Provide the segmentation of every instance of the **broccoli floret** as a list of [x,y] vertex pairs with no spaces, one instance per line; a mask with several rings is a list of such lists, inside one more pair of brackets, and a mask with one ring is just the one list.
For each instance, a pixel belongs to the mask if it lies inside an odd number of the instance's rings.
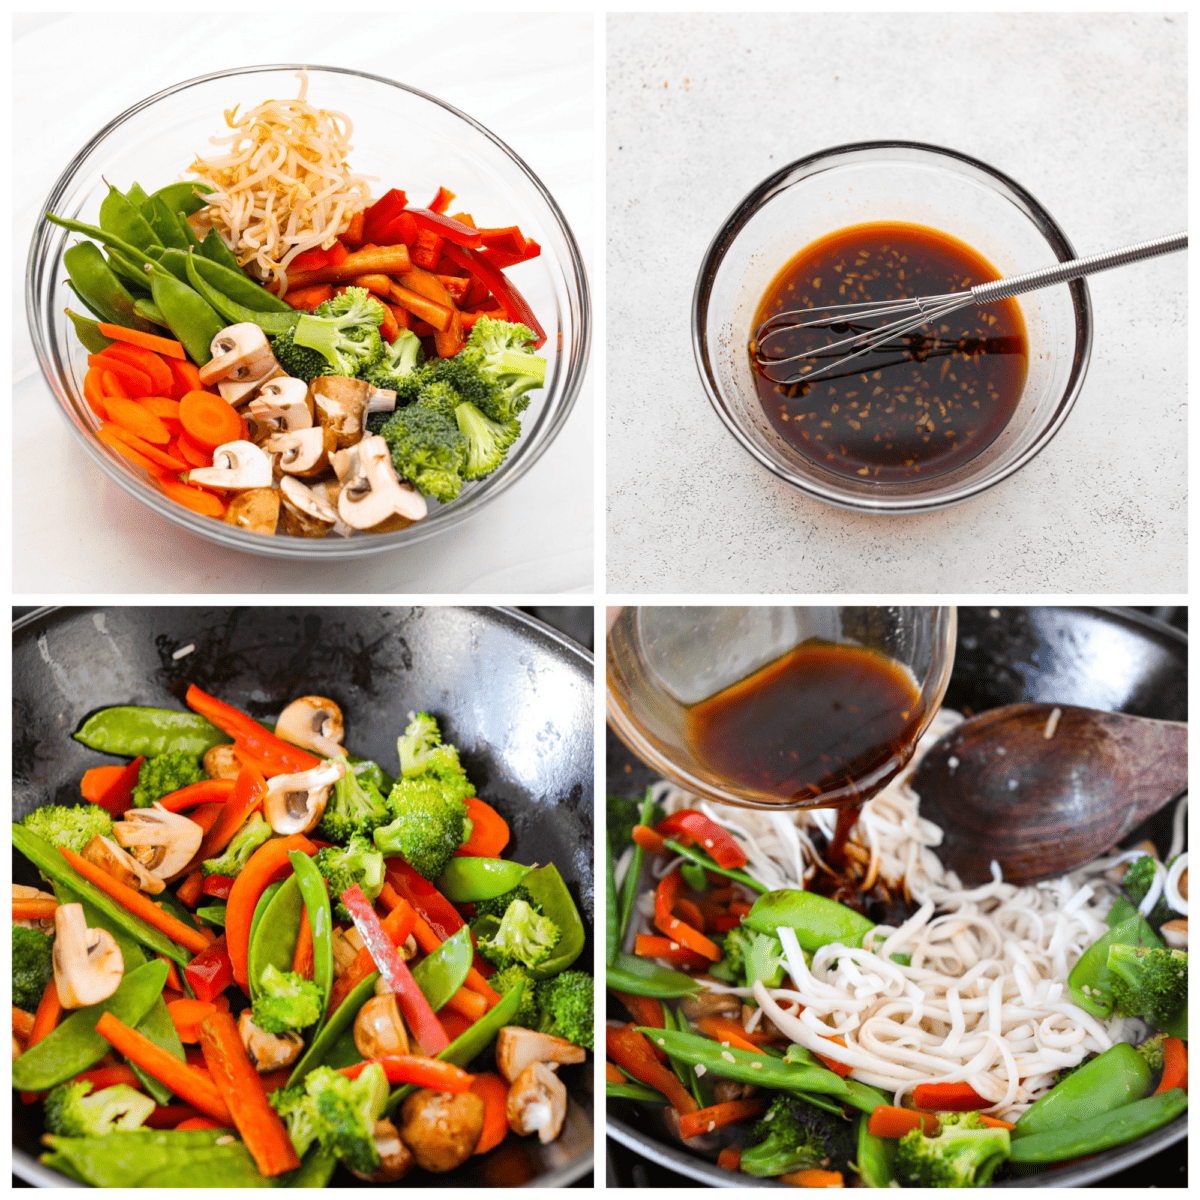
[[462,473],[467,463],[468,443],[452,417],[419,403],[397,409],[382,427],[381,434],[387,443],[396,472],[425,495],[447,503],[458,496],[463,481]]
[[[607,809],[606,818],[613,857],[619,857],[633,842],[633,828],[639,824],[643,800],[609,794],[607,798]],[[649,824],[653,825],[664,818],[666,814],[660,805],[653,803]]]
[[509,1021],[510,1025],[534,1028],[538,1026],[541,1016],[532,975],[520,963],[514,963],[490,976],[488,985],[501,996],[508,994],[513,988],[523,983],[524,991],[517,1012]]
[[561,931],[553,921],[539,914],[527,902],[516,900],[510,904],[493,936],[478,939],[477,950],[489,961],[501,969],[514,961],[532,969],[549,959],[554,947],[561,938]]
[[42,932],[14,924],[12,944],[12,1002],[16,1007],[31,1012],[36,1011],[49,981],[53,978],[53,939]]
[[484,317],[476,321],[461,357],[478,363],[481,369],[495,379],[497,385],[486,402],[478,405],[491,420],[503,423],[514,418],[529,405],[528,392],[544,385],[546,360],[525,350],[535,339],[533,333],[525,326]]
[[443,743],[436,719],[428,712],[418,714],[412,718],[397,743],[402,776],[410,777],[430,772],[442,774],[462,772],[456,748],[448,743]]
[[743,1150],[740,1168],[744,1173],[756,1177],[769,1177],[800,1170],[821,1167],[841,1169],[852,1156],[854,1148],[850,1131],[853,1125],[821,1110],[792,1095],[778,1094],[750,1135],[752,1144]]
[[67,1137],[86,1137],[133,1131],[140,1128],[156,1106],[154,1099],[125,1084],[113,1085],[92,1094],[93,1083],[86,1081],[67,1081],[55,1087],[45,1098],[43,1109],[45,1128],[50,1134]]
[[738,986],[750,987],[760,979],[768,989],[779,987],[786,972],[786,965],[781,944],[775,935],[758,933],[743,926],[736,926],[725,936],[723,957],[712,970],[716,977]]
[[63,846],[77,853],[81,852],[95,835],[111,837],[113,825],[112,815],[98,805],[89,804],[71,807],[51,805],[38,808],[24,818],[22,824],[31,832],[39,836],[54,846]]
[[354,833],[346,847],[328,847],[320,849],[315,860],[316,866],[327,882],[331,896],[334,900],[334,911],[339,918],[349,921],[351,916],[340,896],[356,882],[368,900],[374,901],[382,890],[384,879],[384,862],[382,853],[376,849],[369,837]]
[[431,407],[441,407],[449,416],[458,404],[466,402],[481,408],[492,407],[502,402],[497,396],[498,385],[496,379],[483,369],[478,357],[460,354],[451,358],[433,360],[420,371],[419,403]]
[[349,287],[341,294],[318,306],[313,314],[302,314],[291,334],[296,345],[318,351],[326,360],[325,374],[352,376],[369,369],[381,360],[385,351],[378,329],[386,314],[382,305],[365,288]]
[[360,778],[347,762],[345,775],[336,783],[316,832],[319,836],[340,844],[347,844],[355,833],[370,838],[376,829],[390,820],[391,815],[386,799],[372,780]]
[[421,340],[410,330],[401,330],[395,341],[386,347],[383,357],[375,363],[360,370],[359,377],[379,388],[389,390],[407,390],[406,379],[419,367],[422,357]]
[[894,1166],[896,1176],[903,1186],[951,1187],[987,1187],[997,1167],[1008,1158],[1010,1151],[1010,1135],[1007,1129],[986,1127],[977,1112],[955,1113],[939,1112],[940,1129],[936,1136],[930,1138],[920,1129],[913,1130],[899,1139]]
[[509,906],[515,901],[519,899],[528,904],[537,912],[541,913],[541,907],[523,886],[519,886],[497,897],[476,901],[475,906],[476,918],[487,916],[494,917],[497,923],[502,919]]
[[449,775],[445,780],[432,773],[398,780],[389,796],[388,803],[396,818],[391,823],[374,830],[374,843],[385,856],[400,855],[424,878],[432,880],[441,875],[454,852],[468,837],[466,796],[474,793],[465,775]]
[[269,963],[259,979],[260,991],[253,1004],[252,1022],[266,1033],[278,1034],[291,1030],[302,1030],[315,1023],[323,1013],[322,995],[318,985],[292,972],[283,972]]
[[271,342],[272,351],[278,363],[288,376],[309,382],[314,378],[330,374],[330,364],[321,352],[295,343],[295,330],[291,329],[275,337]]
[[499,424],[489,419],[474,404],[463,402],[454,409],[454,416],[459,429],[467,445],[467,455],[462,477],[469,482],[479,480],[494,472],[504,461],[507,451],[521,434],[520,424],[515,418],[503,424]]
[[1109,946],[1107,965],[1112,976],[1116,1015],[1139,1017],[1156,1029],[1165,1029],[1188,1000],[1187,972],[1188,952],[1115,943]]
[[[1150,890],[1155,881],[1156,874],[1161,868],[1154,856],[1147,854],[1130,863],[1122,880],[1122,888],[1134,906],[1139,906]],[[1162,894],[1145,919],[1157,935],[1165,921],[1180,918],[1184,915],[1173,911],[1167,903]]]
[[[1160,1032],[1155,1034],[1135,1047],[1136,1050],[1142,1057],[1152,1071],[1161,1071],[1164,1067],[1163,1042],[1167,1034]],[[1095,1053],[1088,1057],[1096,1057]]]
[[169,751],[146,760],[139,770],[138,781],[132,795],[132,802],[135,807],[143,808],[151,806],[162,797],[208,778],[195,756],[184,751]]
[[590,1051],[594,1043],[594,979],[580,970],[567,970],[538,985],[536,1000],[542,1014],[539,1026],[539,1031],[563,1038]]
[[239,874],[256,850],[273,836],[273,829],[257,810],[234,836],[223,854],[216,858],[203,860],[202,871],[205,876],[216,875],[234,878]]
[[388,1097],[388,1083],[382,1066],[373,1062],[354,1081],[328,1067],[316,1067],[296,1087],[275,1091],[270,1098],[271,1104],[284,1119],[297,1154],[303,1157],[315,1140],[334,1153],[353,1171],[368,1175],[379,1169],[380,1159],[374,1140],[374,1124],[382,1116]]

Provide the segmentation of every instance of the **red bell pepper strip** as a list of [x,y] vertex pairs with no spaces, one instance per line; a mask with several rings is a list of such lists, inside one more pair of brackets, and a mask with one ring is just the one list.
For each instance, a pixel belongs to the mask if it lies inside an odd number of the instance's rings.
[[191,686],[185,696],[188,706],[205,717],[238,743],[237,752],[243,762],[250,762],[268,775],[298,773],[320,766],[321,759],[282,740],[236,709]]
[[185,969],[185,975],[190,986],[198,999],[211,1002],[234,982],[233,965],[227,948],[226,937],[223,933],[212,945],[192,959]]
[[399,1008],[407,1026],[413,1033],[423,1054],[428,1057],[435,1057],[449,1045],[449,1040],[431,1008],[400,957],[359,885],[354,884],[342,894],[341,898],[373,959],[386,986],[395,994]]
[[669,815],[654,826],[655,831],[664,837],[671,837],[683,833],[694,839],[723,868],[736,868],[746,865],[747,857],[743,849],[727,831],[697,810],[685,809]]
[[235,780],[218,778],[202,780],[163,797],[157,802],[170,812],[177,812],[201,803],[214,802],[223,803],[233,794],[235,787]]
[[483,243],[487,248],[518,256],[526,252],[527,240],[517,225],[509,227],[482,228],[478,231],[483,239]]
[[534,349],[540,349],[546,342],[547,336],[526,300],[501,271],[465,246],[455,244],[448,238],[442,253],[457,265],[466,269],[491,292],[506,314],[506,320],[525,325],[535,333]]
[[439,186],[438,191],[428,207],[430,211],[435,213],[444,214],[455,198],[455,193],[451,192],[443,186]]
[[359,1063],[339,1069],[341,1073],[351,1079],[357,1078],[372,1062],[379,1063],[383,1068],[388,1082],[392,1084],[413,1084],[420,1087],[428,1087],[440,1092],[459,1094],[469,1091],[475,1076],[450,1063],[414,1055],[392,1055]]
[[222,899],[228,899],[235,878],[218,875],[211,875],[204,878],[202,888],[202,894]]
[[445,240],[439,235],[428,229],[423,228],[418,231],[416,240],[410,248],[412,260],[414,265],[430,271],[434,270],[441,258],[441,248]]
[[411,215],[419,230],[428,230],[453,244],[474,249],[480,248],[485,243],[480,232],[452,218],[428,209],[410,208],[405,211]]
[[400,189],[391,189],[365,211],[363,219],[361,242],[381,242],[380,235],[407,205],[407,195]]
[[401,896],[407,900],[432,929],[440,940],[444,941],[459,931],[466,923],[454,907],[437,889],[433,884],[426,880],[401,858],[390,858],[385,860],[385,868],[387,879]]
[[485,247],[477,252],[494,267],[503,270],[523,262],[528,261],[539,256],[541,252],[541,246],[536,242],[530,241],[524,253],[514,254],[505,251],[495,250]]
[[137,783],[141,765],[146,761],[143,756],[134,759],[106,789],[95,802],[115,817],[122,815],[132,807],[132,795]]
[[199,869],[205,859],[214,857],[225,848],[252,813],[261,806],[266,793],[265,780],[254,766],[244,764],[229,798],[223,805],[214,823],[205,835],[200,847],[184,872]]
[[670,939],[713,962],[719,961],[722,955],[720,948],[700,932],[675,916],[673,912],[682,883],[681,869],[677,868],[659,882],[655,897],[655,926]]
[[916,1108],[937,1111],[976,1111],[989,1106],[991,1102],[979,1095],[969,1084],[959,1082],[955,1083],[919,1084],[914,1088],[913,1103]]

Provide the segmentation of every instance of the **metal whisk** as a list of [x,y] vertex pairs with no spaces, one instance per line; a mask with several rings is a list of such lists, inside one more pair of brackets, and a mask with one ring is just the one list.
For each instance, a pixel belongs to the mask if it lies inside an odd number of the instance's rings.
[[[911,350],[903,340],[906,335],[970,304],[982,305],[1153,257],[1181,251],[1187,247],[1189,237],[1183,232],[1135,244],[1129,247],[1072,260],[976,286],[966,291],[937,296],[823,306],[775,314],[758,327],[752,347],[756,363],[764,368],[796,361],[831,358],[835,352],[848,351],[835,361],[812,369],[804,368],[776,381],[784,385],[810,381],[873,350]],[[764,342],[773,335],[795,328],[829,328],[842,333],[841,325],[850,335],[817,351],[807,350],[785,357],[774,357],[764,352]],[[882,326],[859,323],[899,317]]]

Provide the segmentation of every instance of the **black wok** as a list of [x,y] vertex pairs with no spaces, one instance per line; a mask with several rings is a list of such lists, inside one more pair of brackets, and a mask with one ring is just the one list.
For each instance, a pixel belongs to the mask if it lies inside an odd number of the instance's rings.
[[[555,863],[573,893],[589,931],[593,920],[593,793],[594,695],[592,655],[524,613],[494,608],[368,607],[40,609],[13,624],[13,819],[45,802],[76,803],[79,779],[86,768],[110,761],[70,737],[90,711],[118,703],[183,708],[171,692],[179,683],[190,682],[257,717],[272,719],[288,701],[308,692],[330,696],[344,709],[347,749],[397,770],[396,739],[410,711],[431,711],[439,718],[445,738],[455,744],[480,794],[506,818],[513,834],[504,856],[527,863]],[[401,1187],[567,1186],[592,1168],[593,1151],[591,1062],[561,1071],[572,1099],[563,1132],[553,1144],[514,1138],[447,1175],[409,1174]],[[16,1104],[14,1115],[14,1172],[33,1185],[55,1187],[78,1186],[38,1163],[41,1107]],[[364,1186],[341,1169],[331,1186]],[[590,970],[591,937],[577,965]],[[179,660],[172,655],[190,644],[196,650]]]
[[[956,656],[945,705],[969,713],[1023,701],[1058,702],[1176,721],[1187,720],[1187,636],[1151,618],[1127,610],[1074,607],[959,608]],[[1186,1113],[1170,1125],[1131,1144],[1031,1178],[994,1184],[998,1187],[1078,1187],[1097,1184],[1140,1163],[1137,1186],[1182,1186],[1187,1181],[1178,1172],[1186,1158],[1183,1146],[1163,1157],[1164,1151],[1187,1138]],[[724,1170],[673,1140],[654,1109],[620,1101],[608,1101],[607,1135],[660,1167],[714,1187],[787,1186],[766,1180],[757,1181]],[[612,793],[639,797],[655,775],[635,758],[610,730],[607,736],[607,789]],[[1171,842],[1171,805],[1123,839],[1129,845],[1150,836],[1163,854]]]

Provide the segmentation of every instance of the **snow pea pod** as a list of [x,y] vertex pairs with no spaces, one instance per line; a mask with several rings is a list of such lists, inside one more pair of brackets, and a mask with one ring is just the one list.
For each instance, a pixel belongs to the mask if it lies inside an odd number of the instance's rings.
[[[258,325],[264,333],[273,336],[286,332],[295,326],[299,319],[299,313],[291,308],[287,314],[255,309],[230,297],[204,277],[199,266],[203,263],[206,271],[224,271],[221,266],[203,258],[198,258],[193,251],[189,251],[186,264],[188,282],[205,301],[229,323],[252,323]],[[243,275],[243,282],[250,283]]]
[[100,353],[114,342],[99,331],[97,321],[81,316],[68,308],[64,311],[72,322],[78,339],[83,346],[91,353]]
[[161,199],[172,213],[182,213],[185,217],[193,215],[210,202],[204,197],[213,191],[212,186],[195,181],[180,181],[168,184],[156,190],[149,199]]
[[151,274],[151,293],[154,302],[163,314],[171,331],[184,346],[191,360],[202,367],[211,360],[211,342],[228,325],[212,306],[195,290],[182,282],[163,266],[156,264]]
[[114,755],[155,757],[172,749],[199,757],[214,746],[232,742],[231,738],[199,714],[135,706],[117,706],[99,710],[88,717],[72,737],[95,750]]
[[863,1186],[875,1188],[890,1188],[895,1178],[893,1165],[898,1142],[896,1138],[885,1138],[869,1133],[870,1114],[864,1111],[860,1117],[857,1136],[856,1162]]
[[192,259],[196,272],[204,282],[232,301],[261,314],[276,313],[295,318],[296,310],[247,276],[240,267],[231,268],[220,262],[214,261],[201,254],[192,254]]
[[[166,1003],[160,993],[147,1013],[136,1026],[136,1030],[156,1045],[181,1062],[186,1061],[185,1051],[177,1029],[168,1011]],[[135,1064],[130,1064],[149,1094],[161,1105],[167,1104],[173,1094],[172,1090],[148,1072]]]
[[660,1093],[644,1085],[632,1082],[622,1084],[611,1082],[606,1082],[606,1097],[611,1098],[632,1100],[638,1102],[663,1106],[668,1103],[665,1097]]
[[606,887],[606,954],[605,959],[606,965],[611,965],[620,946],[619,923],[619,901],[616,891],[614,868],[611,850],[611,840],[606,828],[606,845],[605,850],[607,862]]
[[226,903],[222,901],[215,901],[210,904],[198,907],[196,911],[196,916],[215,926],[224,927],[226,919]]
[[111,1048],[110,1043],[96,1032],[96,1025],[103,1013],[110,1012],[128,1026],[137,1026],[160,997],[167,978],[167,965],[157,958],[127,973],[114,993],[102,1002],[76,1010],[46,1037],[12,1063],[13,1087],[30,1091],[44,1091],[75,1076],[98,1062]]
[[551,957],[531,972],[535,979],[546,979],[569,968],[579,956],[585,944],[586,932],[578,911],[566,885],[553,863],[530,871],[523,877],[521,884],[542,909],[543,915],[555,923],[561,932],[560,939],[555,946]]
[[1013,1140],[1011,1144],[1011,1160],[1016,1163],[1049,1163],[1095,1153],[1133,1141],[1167,1124],[1188,1108],[1187,1094],[1179,1087],[1165,1092],[1138,1100],[1090,1118]]
[[328,1186],[339,1161],[335,1152],[325,1148],[316,1143],[305,1157],[300,1167],[288,1178],[286,1186],[292,1188],[323,1188]]
[[134,312],[132,296],[120,281],[107,262],[98,247],[88,241],[68,248],[63,254],[63,263],[68,272],[73,289],[89,309],[108,323],[149,331],[152,327]]
[[149,280],[144,270],[119,252],[111,249],[107,256],[107,262],[110,268],[123,282],[131,291],[131,295],[135,295],[134,304],[136,310],[137,299],[149,293]]
[[268,965],[274,965],[279,971],[287,972],[291,970],[304,904],[297,876],[293,874],[283,882],[264,910],[260,899],[255,915],[262,909],[262,917],[253,926],[248,948],[247,969],[251,1000],[258,999],[262,974]]
[[606,986],[614,990],[657,999],[678,998],[701,990],[701,984],[685,973],[664,967],[650,960],[627,954],[619,951],[606,971]]
[[108,231],[101,227],[47,213],[46,220],[51,223],[67,230],[84,235],[110,249],[115,249],[131,260],[148,266],[153,264],[156,260],[140,247],[119,236]]
[[470,856],[453,857],[438,881],[438,888],[446,898],[456,903],[469,902],[497,897],[515,888],[531,871],[527,865],[508,860]]
[[269,1188],[277,1186],[277,1180],[262,1176],[244,1143],[233,1143],[213,1148],[220,1153],[207,1153],[201,1158],[191,1157],[185,1162],[177,1162],[142,1177],[137,1184],[139,1188],[168,1189],[197,1187],[225,1189],[232,1188]]
[[[638,893],[638,889],[644,858],[644,849],[636,843],[631,862],[622,881],[619,905],[619,919],[616,951],[620,952],[624,945],[626,933]],[[646,825],[650,823],[654,806],[652,791],[648,786],[645,794],[639,816],[639,824]]]
[[322,1023],[328,1005],[333,981],[332,916],[329,896],[323,879],[312,858],[298,851],[291,851],[288,856],[294,870],[312,934],[313,950],[313,981],[322,992]]
[[323,1061],[320,1065],[336,1070],[364,1061],[363,1057],[358,1051],[354,1036],[354,1029],[352,1025],[343,1031],[339,1038],[330,1046],[324,1057]]
[[125,195],[132,205],[140,209],[141,204],[149,197],[142,187],[135,181]]
[[[669,1064],[679,1080],[692,1094],[701,1109],[707,1106],[699,1087],[698,1077],[693,1067],[683,1060],[668,1053]],[[687,1032],[682,1025],[682,1018],[675,1015],[669,1005],[661,1005],[665,1029],[672,1032]],[[707,1071],[700,1077],[707,1078]]]
[[186,265],[186,252],[171,246],[151,253],[154,259],[181,283],[188,285]]
[[708,1038],[693,1034],[650,1028],[640,1028],[639,1032],[666,1051],[668,1056],[676,1057],[693,1066],[703,1065],[705,1069],[723,1077],[772,1089],[793,1092],[811,1092],[848,1098],[849,1090],[845,1082],[829,1069],[767,1057],[760,1054],[725,1046]]
[[848,1090],[848,1094],[845,1099],[847,1103],[865,1113],[870,1114],[880,1105],[888,1105],[892,1103],[891,1098],[880,1090],[848,1077],[843,1080]]
[[144,219],[159,241],[164,247],[175,248],[186,251],[190,243],[180,226],[185,224],[165,202],[160,195],[154,194],[142,205],[140,211]]
[[137,297],[134,303],[135,312],[142,318],[150,321],[157,326],[166,327],[166,322],[161,313],[149,298]]
[[308,1049],[297,1064],[288,1082],[289,1087],[295,1086],[311,1071],[324,1063],[325,1059],[344,1032],[351,1028],[359,1010],[374,993],[375,985],[381,975],[375,970],[364,978],[350,993],[338,1008],[329,1016],[324,1025],[313,1038]]
[[50,1135],[47,1139],[55,1159],[69,1164],[78,1177],[94,1186],[103,1188],[132,1187],[148,1175],[185,1161],[200,1166],[232,1149],[219,1146],[218,1141],[229,1136],[228,1129],[180,1130],[143,1130],[102,1137],[70,1138]]
[[456,934],[442,942],[437,949],[423,958],[412,970],[412,977],[432,1009],[437,1013],[463,985],[471,968],[473,953],[470,929],[465,925]]
[[209,260],[224,266],[231,270],[238,271],[242,269],[236,257],[228,247],[215,229],[211,229],[202,241],[200,249],[203,256]]
[[100,207],[100,227],[106,234],[118,238],[143,251],[163,245],[161,240],[140,211],[114,186],[110,185],[110,190]]
[[1128,1043],[1120,1042],[1076,1070],[1048,1091],[1020,1116],[1012,1132],[1013,1139],[1047,1132],[1069,1123],[1090,1119],[1144,1097],[1150,1083],[1150,1069],[1141,1055]]
[[1158,948],[1162,948],[1163,944],[1142,916],[1138,914],[1112,928],[1086,949],[1069,974],[1068,981],[1072,1001],[1095,1018],[1106,1018],[1111,1014],[1114,1002],[1111,979],[1107,964],[1109,946],[1116,944],[1125,944]]
[[780,927],[794,929],[801,948],[812,954],[825,945],[836,943],[849,947],[861,947],[865,935],[875,924],[846,906],[816,893],[791,889],[783,889],[760,896],[742,923],[756,932],[773,934]]
[[768,890],[766,885],[755,879],[744,871],[736,868],[724,868],[719,865],[705,852],[695,847],[685,846],[673,839],[667,838],[663,842],[672,852],[681,856],[706,871],[710,871],[730,879],[760,893],[764,893]]

